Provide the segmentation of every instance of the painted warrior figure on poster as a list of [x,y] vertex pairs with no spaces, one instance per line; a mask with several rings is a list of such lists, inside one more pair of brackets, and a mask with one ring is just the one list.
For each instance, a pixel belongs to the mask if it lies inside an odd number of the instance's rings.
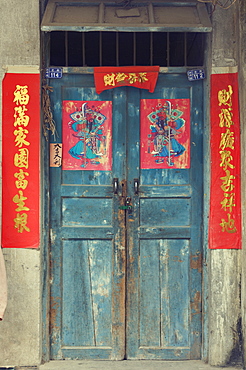
[[[93,102],[77,102],[73,101],[73,102],[66,102],[66,110],[65,115],[69,110],[69,103],[70,103],[70,112],[72,108],[72,113],[69,112],[70,122],[66,118],[64,123],[67,127],[63,127],[64,139],[63,143],[67,146],[66,151],[70,156],[63,159],[66,159],[62,169],[95,169],[106,170],[110,165],[111,160],[109,152],[109,141],[111,137],[111,132],[110,123],[111,119],[109,110],[109,102],[94,102],[96,104],[91,104]],[[78,107],[78,103],[82,103],[80,107]]]
[[74,112],[69,116],[73,119],[69,123],[70,128],[74,131],[74,136],[79,139],[78,143],[69,150],[69,154],[73,157],[78,159],[82,159],[81,167],[86,167],[88,163],[88,159],[92,159],[91,163],[99,164],[98,158],[104,154],[105,144],[105,136],[103,136],[103,124],[106,118],[104,115],[97,111],[93,111],[93,110],[89,108],[87,103],[84,103],[81,108],[81,111]]
[[[187,119],[187,112],[188,110],[187,99],[163,100],[157,99],[159,100],[151,100],[152,105],[150,114],[148,112],[150,105],[150,101],[146,100],[142,100],[142,111],[144,110],[146,115],[141,114],[141,141],[142,147],[141,160],[142,168],[188,168],[189,156],[187,151],[189,151],[189,123]],[[153,102],[157,103],[153,108]],[[147,140],[143,135],[147,136]],[[179,161],[176,157],[180,157]]]

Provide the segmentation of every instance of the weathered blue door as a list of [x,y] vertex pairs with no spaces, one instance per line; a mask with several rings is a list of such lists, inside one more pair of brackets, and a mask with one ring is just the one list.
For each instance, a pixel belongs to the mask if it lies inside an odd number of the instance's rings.
[[[155,92],[151,94],[146,91],[130,87],[112,89],[97,95],[94,88],[93,76],[66,75],[59,81],[53,81],[52,105],[58,134],[55,142],[62,142],[62,101],[112,101],[112,146],[113,160],[112,171],[85,170],[64,170],[60,167],[50,169],[51,228],[50,232],[51,266],[51,358],[108,359],[200,359],[201,335],[201,284],[202,186],[202,130],[203,112],[202,85],[199,80],[194,83],[188,82],[185,75],[160,75]],[[186,168],[140,168],[140,102],[144,99],[189,99],[191,105],[190,112],[190,166]]]

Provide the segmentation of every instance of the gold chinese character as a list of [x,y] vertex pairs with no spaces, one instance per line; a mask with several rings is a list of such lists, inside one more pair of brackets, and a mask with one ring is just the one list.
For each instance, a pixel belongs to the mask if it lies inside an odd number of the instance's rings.
[[115,75],[113,72],[110,76],[110,74],[104,75],[104,83],[106,87],[108,85],[115,86]]
[[19,172],[14,173],[14,177],[18,178],[17,179],[17,181],[15,181],[16,187],[18,189],[26,189],[27,185],[28,185],[28,181],[25,178],[25,176],[29,176],[29,173],[25,172],[21,169],[20,168]]
[[27,169],[28,169],[29,163],[29,152],[27,148],[21,148],[23,149],[19,149],[19,153],[16,153],[14,157],[14,164],[16,167],[23,168],[23,167]]
[[25,139],[27,135],[25,134],[28,134],[28,130],[26,129],[22,129],[24,128],[20,126],[17,130],[14,131],[14,135],[16,136],[15,141],[16,142],[15,146],[22,147],[24,145],[29,145],[31,144],[27,141]]
[[220,207],[226,211],[228,207],[229,209],[229,211],[232,212],[232,207],[235,207],[236,206],[234,202],[235,202],[235,193],[224,193],[224,198],[222,202],[221,203],[222,207]]
[[232,127],[230,126],[235,124],[234,123],[232,120],[233,113],[232,113],[230,108],[226,109],[221,109],[221,113],[219,115],[220,121],[219,126],[222,127]]
[[30,232],[30,229],[26,226],[27,224],[27,217],[28,215],[24,213],[22,214],[17,213],[15,220],[14,218],[15,225],[14,227],[18,229],[18,232],[22,233],[25,229],[28,232]]
[[24,202],[27,198],[28,197],[24,197],[23,192],[22,190],[19,190],[19,194],[16,194],[13,198],[13,202],[15,202],[16,203],[18,207],[15,209],[17,212],[22,211],[27,211],[31,210],[29,208],[25,206],[25,202]]
[[220,145],[219,147],[224,150],[227,147],[231,149],[234,149],[234,132],[231,132],[228,128],[225,133],[221,133],[221,138]]
[[21,125],[25,127],[28,125],[29,121],[29,116],[25,115],[25,111],[27,111],[27,108],[24,106],[18,106],[20,107],[15,107],[15,111],[14,116],[15,120],[14,125],[16,127]]
[[231,107],[232,106],[231,97],[233,93],[232,86],[230,85],[228,85],[228,90],[230,91],[226,91],[225,89],[220,90],[218,93],[219,106],[223,105],[221,104],[227,105]]
[[223,170],[227,170],[227,166],[228,167],[232,169],[236,167],[231,163],[229,162],[234,159],[233,158],[230,151],[228,151],[224,150],[219,152],[221,156],[221,160],[220,167],[223,167]]
[[125,80],[125,79],[129,76],[124,73],[117,73],[116,76],[115,80],[117,81],[115,82],[119,82],[118,83]]
[[144,81],[148,81],[148,79],[146,75],[148,74],[145,72],[142,73],[139,73],[139,77],[138,81],[141,83],[146,82]]
[[16,90],[14,92],[14,97],[15,95],[13,102],[17,103],[15,104],[18,105],[27,105],[29,101],[28,86],[26,85],[24,86],[16,85]]
[[128,79],[130,84],[132,84],[136,82],[137,82],[138,78],[136,73],[129,73],[129,79]]
[[235,186],[233,185],[232,180],[236,178],[234,177],[236,176],[230,175],[230,171],[228,170],[226,170],[226,176],[219,179],[223,180],[223,184],[221,185],[221,189],[225,192],[229,192],[233,190]]
[[222,228],[222,232],[234,233],[237,232],[237,229],[235,225],[235,220],[230,218],[231,217],[229,213],[227,215],[228,219],[227,221],[224,219],[222,219],[220,225]]

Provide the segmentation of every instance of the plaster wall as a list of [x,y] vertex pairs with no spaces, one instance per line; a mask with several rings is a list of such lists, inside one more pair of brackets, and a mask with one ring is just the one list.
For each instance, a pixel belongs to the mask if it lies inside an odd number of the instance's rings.
[[[41,308],[40,289],[40,251],[35,250],[15,249],[4,249],[3,251],[6,263],[8,286],[8,304],[4,319],[0,324],[0,366],[17,365],[35,365],[40,363],[40,340],[41,336],[40,315]],[[4,72],[9,65],[30,66],[39,66],[40,53],[39,28],[39,4],[38,0],[27,0],[17,1],[13,0],[3,1],[0,1],[0,12],[1,16],[0,29],[0,83],[4,76]],[[1,86],[0,88],[0,105],[1,103]],[[2,116],[0,113],[0,121]]]
[[[240,302],[240,287],[242,250],[224,250],[211,250],[210,252],[209,307],[209,364],[216,366],[224,366],[230,363],[237,362],[240,356],[241,311]],[[213,29],[212,38],[212,68],[238,67],[239,61],[238,39],[239,31],[239,3],[237,2],[233,6],[226,10],[217,6],[212,16]],[[230,68],[226,71],[230,72]]]

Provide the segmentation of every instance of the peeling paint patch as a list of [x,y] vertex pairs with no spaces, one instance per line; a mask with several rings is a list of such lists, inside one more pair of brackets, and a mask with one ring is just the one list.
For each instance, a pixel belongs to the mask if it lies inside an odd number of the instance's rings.
[[194,296],[193,301],[191,303],[191,307],[192,313],[191,313],[192,315],[196,314],[200,314],[201,312],[201,295],[199,291],[197,291]]
[[190,268],[193,269],[197,269],[200,274],[202,271],[202,257],[201,253],[198,252],[197,254],[193,255],[190,256]]

